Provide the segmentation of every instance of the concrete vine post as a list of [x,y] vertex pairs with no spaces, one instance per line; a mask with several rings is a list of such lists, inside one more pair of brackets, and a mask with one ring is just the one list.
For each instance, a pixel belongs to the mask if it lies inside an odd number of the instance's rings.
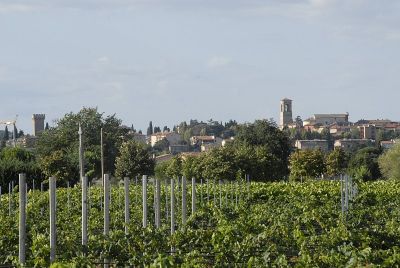
[[49,180],[49,187],[50,191],[49,192],[50,212],[50,262],[52,263],[55,261],[56,257],[56,178],[54,177],[50,177]]
[[124,190],[125,198],[124,202],[125,208],[125,233],[127,236],[128,232],[128,227],[130,220],[130,213],[129,208],[130,204],[129,195],[129,179],[128,177],[124,177]]
[[161,224],[161,218],[160,220],[161,210],[161,193],[160,180],[158,179],[155,180],[156,184],[155,190],[156,196],[156,200],[155,205],[156,203],[155,216],[155,224],[156,228],[160,228]]
[[168,196],[169,195],[168,188],[168,180],[165,180],[165,207],[166,221],[168,224],[169,216],[169,207],[168,203],[169,205]]
[[23,265],[25,264],[26,250],[26,175],[24,174],[19,174],[19,262]]
[[143,175],[142,180],[142,200],[143,218],[143,228],[147,228],[147,175]]
[[[110,204],[110,187],[109,174],[104,174],[103,184],[104,190],[104,229],[103,234],[106,236],[110,235],[109,234],[110,214],[109,216]],[[104,268],[108,268],[109,266],[109,261],[106,257],[104,260]]]
[[175,231],[175,195],[174,191],[175,186],[174,179],[171,179],[170,188],[171,186],[171,194],[170,198],[171,210],[171,216],[170,214],[171,220],[171,235],[173,235]]
[[184,225],[186,224],[187,208],[187,195],[186,178],[184,177],[182,177],[182,211],[181,209],[182,217],[182,225]]
[[82,237],[81,238],[81,242],[83,249],[83,250],[86,255],[88,236],[87,237],[88,223],[88,201],[87,197],[88,191],[87,187],[88,183],[88,178],[85,176],[81,178],[81,186],[82,192],[81,205],[82,209],[81,214],[81,233]]
[[196,210],[196,182],[194,176],[192,179],[192,215],[194,215]]

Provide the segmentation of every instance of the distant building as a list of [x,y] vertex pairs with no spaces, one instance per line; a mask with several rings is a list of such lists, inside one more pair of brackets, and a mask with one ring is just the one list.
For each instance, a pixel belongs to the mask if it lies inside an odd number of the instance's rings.
[[146,135],[138,133],[134,132],[136,133],[132,133],[133,139],[134,140],[140,143],[146,143]]
[[206,144],[202,144],[200,147],[201,152],[207,152],[213,149],[213,148],[217,148],[221,146],[221,143],[204,143]]
[[[33,149],[36,147],[36,143],[38,138],[37,136],[30,135],[28,134],[16,139],[16,145],[23,148],[28,149]],[[10,140],[6,141],[6,146],[14,146],[14,142],[13,140]]]
[[366,124],[368,125],[364,125],[358,126],[358,128],[360,132],[360,139],[371,139],[375,140],[376,138],[376,127],[374,125]]
[[232,143],[234,141],[234,137],[232,137],[228,139],[223,139],[221,143],[222,147],[224,147],[228,144]]
[[349,115],[350,114],[347,113],[343,114],[314,114],[313,117],[303,121],[303,126],[310,125],[315,125],[326,126],[334,124],[344,125],[349,123]]
[[350,151],[356,149],[360,147],[366,146],[370,146],[374,145],[375,141],[371,139],[341,139],[335,141],[334,146],[336,148],[341,148],[346,151]]
[[293,123],[292,108],[292,100],[285,98],[281,100],[280,105],[280,121],[279,125],[281,129],[288,125]]
[[152,147],[159,141],[163,140],[164,139],[168,140],[168,141],[170,145],[174,145],[179,144],[180,141],[182,140],[181,135],[175,132],[158,132],[160,133],[155,133],[150,136],[150,143]]
[[170,145],[169,148],[170,154],[174,155],[179,154],[185,152],[189,152],[189,145]]
[[173,158],[173,155],[171,154],[166,154],[162,155],[155,157],[155,160],[156,164],[164,162],[169,160]]
[[396,140],[392,140],[390,141],[381,141],[380,144],[382,148],[386,150],[389,149],[393,148],[396,144],[397,142],[398,144],[398,140],[396,143]]
[[352,127],[347,125],[345,126],[341,126],[337,124],[335,124],[331,126],[330,125],[329,130],[330,134],[337,137],[337,136],[341,136],[342,134],[351,132]]
[[218,137],[212,136],[192,136],[190,139],[191,146],[192,145],[198,145],[200,146],[204,144],[210,144],[217,143],[221,144],[222,143],[222,139]]
[[300,150],[314,150],[319,149],[325,152],[327,152],[329,149],[329,144],[327,140],[313,139],[315,140],[296,140],[295,145],[296,148]]
[[36,136],[40,135],[44,130],[45,126],[44,122],[45,118],[45,114],[33,114],[32,118],[33,124],[33,135]]

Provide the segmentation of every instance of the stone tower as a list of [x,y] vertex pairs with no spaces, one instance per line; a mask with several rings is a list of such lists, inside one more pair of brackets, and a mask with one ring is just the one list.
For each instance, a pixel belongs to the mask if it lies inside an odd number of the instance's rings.
[[38,136],[40,133],[44,131],[44,126],[45,128],[44,122],[45,118],[45,114],[33,114],[32,118],[33,124],[33,134],[34,136]]
[[285,98],[283,99],[282,99],[280,103],[281,108],[280,113],[280,125],[279,123],[280,128],[282,128],[293,122],[292,113],[292,100]]

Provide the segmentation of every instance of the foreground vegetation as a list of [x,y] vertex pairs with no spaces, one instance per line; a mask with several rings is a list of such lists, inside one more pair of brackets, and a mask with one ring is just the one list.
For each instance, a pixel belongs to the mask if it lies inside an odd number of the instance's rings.
[[[207,203],[205,184],[201,192],[198,184],[198,211],[190,217],[185,227],[180,225],[180,200],[177,194],[177,231],[171,236],[165,209],[165,184],[162,189],[162,227],[156,230],[152,224],[146,229],[142,228],[141,190],[139,185],[132,185],[130,189],[131,205],[131,222],[128,235],[124,235],[123,188],[115,186],[112,191],[110,236],[105,238],[102,233],[101,187],[91,187],[90,195],[89,240],[86,257],[80,243],[80,199],[81,191],[79,187],[57,190],[57,261],[83,266],[94,266],[107,257],[115,266],[130,265],[136,266],[151,265],[198,267],[223,266],[228,265],[258,267],[262,266],[341,267],[373,266],[392,267],[400,264],[400,212],[398,208],[400,203],[400,183],[392,181],[381,181],[358,184],[359,193],[351,203],[347,216],[341,213],[339,183],[331,181],[315,181],[304,183],[252,183],[248,191],[246,185],[227,184],[223,186],[221,196],[217,187],[210,187],[210,197]],[[41,267],[49,266],[49,250],[48,193],[30,191],[28,199],[27,234],[27,265]],[[8,217],[8,195],[1,196],[0,215],[0,263],[16,264],[18,255],[18,229],[17,194],[13,194],[13,215]],[[149,187],[148,195],[149,223],[153,223],[153,190]],[[188,210],[190,213],[190,194],[188,190]],[[220,195],[222,204],[220,208]]]

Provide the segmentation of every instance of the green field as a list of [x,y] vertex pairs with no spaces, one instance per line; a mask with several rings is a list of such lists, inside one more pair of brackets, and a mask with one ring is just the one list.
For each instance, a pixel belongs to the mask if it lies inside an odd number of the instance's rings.
[[[191,216],[191,186],[188,182],[188,220],[185,226],[180,225],[181,201],[177,191],[176,210],[176,232],[170,236],[170,219],[166,220],[165,184],[162,188],[162,228],[154,229],[153,186],[148,187],[148,228],[142,229],[142,210],[141,187],[132,185],[130,189],[131,208],[131,219],[128,236],[124,232],[124,204],[123,187],[112,187],[110,237],[103,236],[103,218],[101,202],[101,187],[90,187],[89,240],[86,256],[81,245],[81,191],[80,187],[57,189],[57,244],[56,255],[57,261],[84,266],[98,266],[106,257],[116,266],[139,266],[163,263],[164,267],[170,266],[203,267],[263,267],[268,266],[283,267],[287,266],[308,267],[362,267],[369,266],[394,267],[400,265],[400,183],[388,181],[369,182],[358,185],[359,193],[350,204],[349,212],[343,216],[341,210],[339,182],[325,181],[316,181],[304,183],[252,183],[248,191],[247,185],[223,185],[221,196],[218,187],[209,187],[209,202],[207,202],[206,187],[197,185],[197,212]],[[49,227],[48,192],[30,191],[28,196],[27,215],[27,266],[45,267],[49,265]],[[14,193],[12,215],[9,216],[8,194],[2,194],[0,208],[0,264],[18,264],[18,194]]]

